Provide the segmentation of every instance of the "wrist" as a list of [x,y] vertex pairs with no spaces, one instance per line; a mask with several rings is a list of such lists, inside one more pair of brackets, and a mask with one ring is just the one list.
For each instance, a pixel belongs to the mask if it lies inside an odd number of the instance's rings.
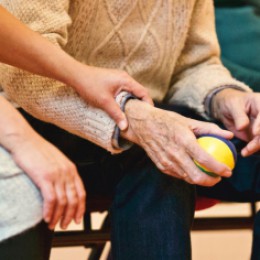
[[[112,137],[112,144],[114,148],[119,149],[117,148],[125,150],[130,148],[132,145],[131,140],[123,137],[124,134],[122,133],[127,132],[127,130],[121,131],[117,125],[116,125],[114,133]],[[123,91],[119,93],[116,98],[116,101],[120,107],[120,109],[124,112],[125,112],[125,108],[127,104],[128,103],[132,100],[136,100],[136,97],[129,93],[125,91]],[[129,129],[129,125],[128,123],[128,127]]]
[[29,126],[20,124],[18,129],[7,131],[2,135],[1,145],[12,154],[17,153],[15,152],[19,150],[23,147],[26,147],[28,143],[33,141],[35,137],[35,133]]
[[[156,108],[152,106],[145,102],[141,101],[137,99],[131,99],[126,103],[125,108],[125,112],[128,122],[129,126],[127,130],[123,132],[121,132],[121,136],[126,139],[134,143],[138,144],[139,140],[137,134],[136,136],[136,131],[149,117]],[[150,110],[153,109],[153,111]],[[142,111],[141,113],[139,112]]]
[[70,86],[78,92],[81,92],[82,87],[84,87],[85,79],[88,77],[89,71],[90,70],[89,66],[85,65],[70,57],[70,59],[68,63],[67,61],[66,67],[63,72],[61,81],[65,83],[66,85]]
[[[230,99],[232,96],[236,96],[243,93],[244,91],[239,90],[230,88],[227,88],[220,91],[212,98],[211,107],[211,113],[213,118],[219,120],[221,117],[222,112],[223,108],[225,105],[226,104],[230,103]],[[224,106],[223,105],[224,103]]]
[[204,101],[204,106],[206,114],[208,117],[213,119],[217,119],[215,113],[214,113],[216,105],[216,97],[219,96],[220,93],[224,93],[227,91],[233,90],[245,92],[245,89],[242,88],[238,86],[232,85],[224,85],[226,86],[221,86],[212,90],[206,97]]

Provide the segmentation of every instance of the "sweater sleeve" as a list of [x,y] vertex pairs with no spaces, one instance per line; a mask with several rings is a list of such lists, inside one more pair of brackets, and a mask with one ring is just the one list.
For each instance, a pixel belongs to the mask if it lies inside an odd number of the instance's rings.
[[[38,119],[54,124],[72,133],[89,140],[113,153],[119,153],[121,149],[114,148],[112,144],[112,138],[115,128],[115,123],[107,114],[99,109],[93,108],[84,101],[79,96],[72,88],[54,80],[32,74],[8,65],[0,64],[0,82],[5,92],[9,98]],[[71,22],[68,12],[69,4],[69,0],[61,0],[57,1],[49,0],[33,0],[35,1],[26,0],[22,1],[18,0],[0,0],[1,4],[20,20],[61,48],[65,46],[67,42],[67,29]]]
[[187,38],[182,52],[177,63],[176,68],[172,77],[171,87],[167,97],[168,103],[184,104],[196,110],[203,115],[206,116],[204,105],[203,105],[205,97],[214,89],[223,86],[227,86],[234,85],[246,91],[252,91],[249,87],[233,78],[232,79],[230,72],[220,63],[220,51],[215,29],[214,16],[214,11],[212,1],[198,0],[195,5],[192,14]]

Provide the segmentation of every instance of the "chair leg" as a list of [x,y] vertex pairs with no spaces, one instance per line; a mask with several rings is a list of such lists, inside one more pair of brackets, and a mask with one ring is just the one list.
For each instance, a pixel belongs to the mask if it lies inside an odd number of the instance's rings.
[[[88,260],[99,260],[101,256],[106,245],[106,241],[105,243],[100,243],[92,247],[91,252],[88,258]],[[111,225],[110,215],[108,214],[105,218],[101,227],[100,230],[109,230]]]
[[88,260],[99,260],[102,254],[105,247],[105,244],[99,244],[97,245],[91,249],[91,252],[88,258]]

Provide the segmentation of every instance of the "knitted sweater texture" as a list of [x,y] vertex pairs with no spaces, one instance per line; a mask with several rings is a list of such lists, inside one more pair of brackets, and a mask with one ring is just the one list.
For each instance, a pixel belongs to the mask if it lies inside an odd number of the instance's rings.
[[[224,85],[237,85],[248,90],[248,87],[232,78],[229,73],[221,64],[219,58],[219,48],[215,33],[213,5],[211,0],[151,0],[147,1],[141,0],[75,0],[71,1],[65,0],[0,0],[0,3],[24,23],[65,50],[78,60],[89,65],[126,70],[132,76],[143,85],[148,88],[154,100],[185,104],[204,114],[203,100],[212,89]],[[5,92],[10,99],[39,119],[55,124],[66,130],[89,140],[114,153],[119,151],[112,146],[111,141],[115,126],[114,122],[103,112],[90,106],[81,99],[72,88],[56,81],[31,74],[13,67],[5,65],[0,65],[0,82]]]
[[[85,0],[0,0],[1,4],[23,22],[80,61],[89,65],[126,70],[132,76],[143,85],[148,88],[154,100],[179,104],[185,104],[203,114],[204,112],[203,100],[212,89],[225,85],[236,85],[249,91],[248,87],[232,78],[229,73],[221,64],[219,58],[219,48],[215,34],[213,5],[211,0]],[[120,152],[119,148],[113,147],[111,140],[115,129],[115,123],[103,111],[94,108],[84,102],[72,88],[54,80],[34,75],[19,69],[1,63],[0,68],[0,83],[6,95],[14,102],[36,117],[44,121],[52,123],[68,131],[91,141],[113,153]],[[39,222],[42,217],[42,200],[38,190],[24,173],[12,163],[12,158],[2,148],[0,155],[0,213],[1,240],[17,234]]]

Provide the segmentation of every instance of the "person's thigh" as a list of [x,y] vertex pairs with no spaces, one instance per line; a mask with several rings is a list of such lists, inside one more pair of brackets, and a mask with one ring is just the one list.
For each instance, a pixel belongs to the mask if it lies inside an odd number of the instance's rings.
[[113,259],[141,259],[161,260],[173,259],[180,260],[191,259],[190,236],[190,231],[193,219],[195,190],[194,186],[182,181],[162,173],[147,159],[135,166],[134,169],[126,170],[126,174],[117,187],[115,198],[111,211],[112,225],[112,255]]
[[41,223],[30,229],[20,234],[6,240],[0,243],[0,259],[7,260],[48,260],[50,253],[52,237],[52,231],[50,231],[45,223],[41,221]]

